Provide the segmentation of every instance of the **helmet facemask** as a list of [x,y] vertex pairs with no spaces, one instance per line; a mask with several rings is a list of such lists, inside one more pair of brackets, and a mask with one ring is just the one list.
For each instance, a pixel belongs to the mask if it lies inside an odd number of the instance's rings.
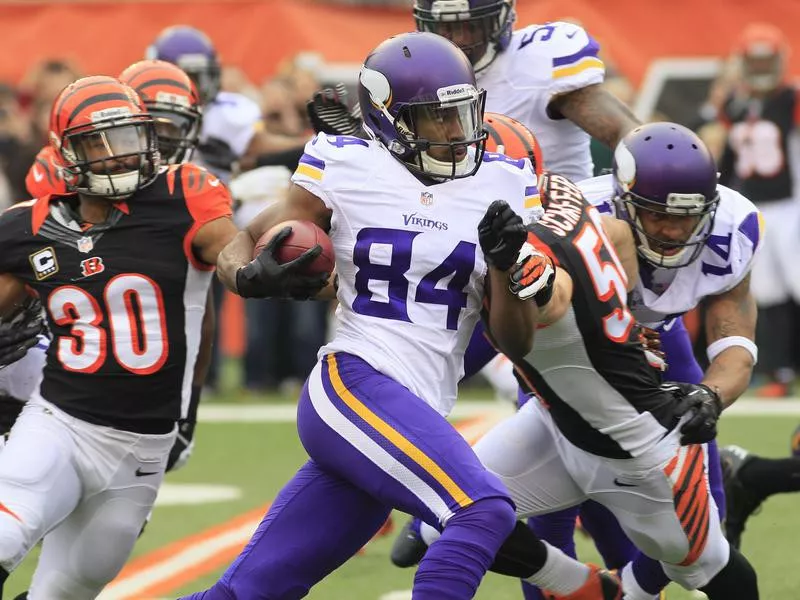
[[471,8],[468,0],[435,0],[430,3],[430,8],[423,8],[415,2],[414,15],[418,31],[428,31],[442,36],[454,42],[466,54],[473,66],[476,73],[488,67],[496,57],[498,53],[508,45],[515,16],[512,3],[502,0],[480,7]]
[[187,74],[194,83],[197,89],[202,104],[204,105],[213,101],[221,90],[221,68],[219,63],[214,57],[210,57],[204,54],[184,54],[179,57],[176,64]]
[[195,109],[189,106],[184,107],[173,102],[151,102],[145,101],[145,106],[153,117],[162,164],[179,164],[190,161],[193,153],[197,146],[201,127],[201,114]]
[[768,93],[777,88],[783,80],[785,64],[783,55],[773,50],[765,49],[764,53],[756,53],[743,55],[741,63],[742,76],[748,87],[755,92]]
[[[698,258],[712,231],[717,206],[719,202],[719,193],[709,200],[701,194],[691,193],[668,193],[666,203],[651,201],[629,190],[615,197],[619,215],[631,224],[636,238],[638,254],[649,264],[658,268],[678,268],[686,266]],[[659,218],[682,217],[697,217],[697,222],[687,240],[672,242],[657,238],[647,233],[639,211],[648,211]]]
[[[384,117],[394,126],[395,138],[388,145],[388,149],[413,172],[438,180],[456,179],[471,176],[476,172],[483,158],[487,136],[482,124],[485,95],[485,90],[477,90],[472,84],[439,89],[436,100],[410,102],[400,107],[395,118],[384,105],[379,107]],[[367,131],[374,134],[366,123]]]
[[160,160],[152,118],[148,115],[135,115],[122,119],[76,126],[65,129],[59,144],[60,153],[64,160],[64,169],[71,177],[66,178],[70,190],[86,195],[103,197],[112,200],[121,200],[153,182],[157,175]]

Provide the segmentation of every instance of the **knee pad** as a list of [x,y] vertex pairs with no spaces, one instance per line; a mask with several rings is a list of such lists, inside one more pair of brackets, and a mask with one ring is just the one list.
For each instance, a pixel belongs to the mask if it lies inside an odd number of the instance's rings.
[[516,522],[515,510],[509,499],[505,498],[492,497],[478,500],[469,506],[456,512],[447,522],[446,527],[450,527],[454,525],[479,528],[492,533],[501,539],[505,539],[514,529]]
[[6,512],[0,511],[0,567],[10,572],[20,563],[30,548],[32,543],[29,539],[29,532],[18,519]]

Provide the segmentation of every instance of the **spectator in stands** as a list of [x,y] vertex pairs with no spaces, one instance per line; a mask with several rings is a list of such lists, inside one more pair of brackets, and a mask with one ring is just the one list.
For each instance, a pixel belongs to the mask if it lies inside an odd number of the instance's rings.
[[753,267],[751,287],[759,307],[757,338],[760,371],[769,377],[769,382],[755,392],[761,397],[783,397],[791,395],[795,372],[800,294],[800,263],[796,256],[797,241],[800,237],[800,190],[797,177],[800,158],[792,141],[797,137],[800,118],[800,95],[795,87],[785,81],[787,59],[790,49],[784,34],[775,26],[754,22],[743,32],[734,56],[739,68],[739,79],[723,103],[719,117],[728,134],[720,165],[720,183],[739,190],[759,207],[766,225],[765,243]]

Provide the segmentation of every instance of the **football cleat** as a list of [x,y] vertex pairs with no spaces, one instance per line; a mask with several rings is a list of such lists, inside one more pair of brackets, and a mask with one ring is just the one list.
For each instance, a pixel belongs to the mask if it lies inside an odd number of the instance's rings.
[[791,442],[791,451],[792,455],[796,457],[800,457],[800,424],[792,435]]
[[422,538],[419,529],[420,521],[417,519],[410,519],[404,526],[395,540],[391,550],[390,558],[392,563],[396,566],[402,568],[408,568],[416,565],[421,561],[425,554],[428,547]]
[[591,570],[586,582],[581,588],[570,594],[564,595],[559,595],[545,591],[544,596],[546,600],[623,600],[623,593],[621,580],[613,573],[607,570],[598,567],[594,565],[588,565]]
[[739,476],[742,467],[754,458],[752,454],[738,446],[732,445],[720,448],[719,452],[723,475],[723,479],[726,501],[726,508],[725,529],[726,537],[732,547],[739,549],[741,544],[741,538],[747,519],[761,506],[762,498],[744,486]]
[[773,381],[765,384],[757,388],[754,392],[755,396],[760,399],[770,399],[785,398],[791,396],[791,391],[789,386],[785,383],[777,381]]

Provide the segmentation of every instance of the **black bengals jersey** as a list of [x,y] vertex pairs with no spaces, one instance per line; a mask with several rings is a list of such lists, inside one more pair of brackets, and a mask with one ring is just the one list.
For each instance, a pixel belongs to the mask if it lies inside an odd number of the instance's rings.
[[723,106],[721,120],[728,130],[728,138],[720,164],[721,183],[732,187],[754,202],[793,198],[795,183],[792,174],[792,162],[799,158],[791,155],[789,140],[790,136],[800,122],[800,100],[797,89],[791,86],[783,86],[763,99],[730,97]]
[[606,238],[599,215],[573,184],[561,179],[562,184],[553,193],[543,219],[529,226],[528,242],[546,254],[573,278],[572,308],[558,321],[536,331],[533,348],[525,360],[518,363],[515,370],[523,388],[535,392],[548,408],[559,430],[576,446],[594,454],[611,458],[628,458],[643,453],[675,426],[673,394],[662,389],[660,372],[649,364],[638,336],[638,325],[627,306],[626,275],[614,250]]
[[164,169],[154,182],[125,201],[114,205],[106,223],[81,227],[76,195],[54,195],[15,205],[0,216],[0,271],[19,278],[40,296],[52,337],[40,390],[41,396],[77,418],[126,430],[149,433],[169,431],[188,403],[191,379],[199,345],[201,323],[213,266],[201,263],[191,250],[194,236],[203,224],[231,214],[230,194],[217,178],[192,163]]

